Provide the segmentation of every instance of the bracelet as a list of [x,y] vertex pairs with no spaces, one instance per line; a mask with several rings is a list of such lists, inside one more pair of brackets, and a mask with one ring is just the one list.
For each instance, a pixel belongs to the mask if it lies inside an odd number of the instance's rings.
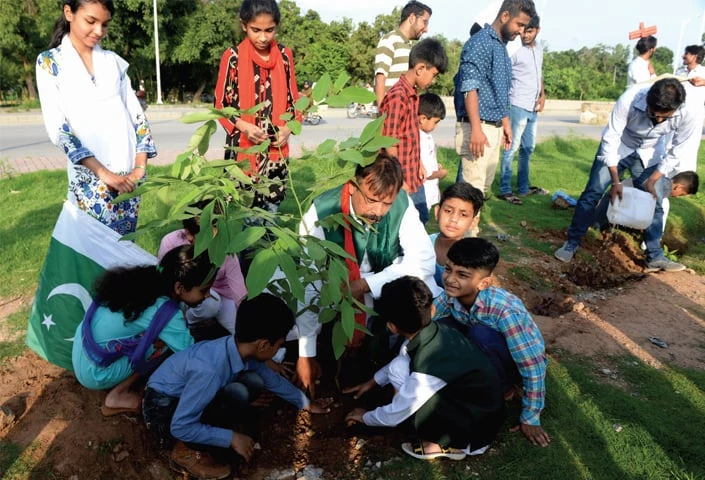
[[135,164],[134,169],[145,169],[146,171],[146,166],[144,165],[136,165]]

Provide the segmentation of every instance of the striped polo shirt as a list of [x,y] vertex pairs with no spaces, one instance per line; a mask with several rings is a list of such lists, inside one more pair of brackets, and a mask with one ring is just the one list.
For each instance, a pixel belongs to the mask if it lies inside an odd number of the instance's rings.
[[399,29],[396,29],[381,38],[376,48],[375,61],[375,76],[379,73],[385,75],[385,92],[388,91],[409,68],[409,55],[412,44],[410,40],[406,39]]

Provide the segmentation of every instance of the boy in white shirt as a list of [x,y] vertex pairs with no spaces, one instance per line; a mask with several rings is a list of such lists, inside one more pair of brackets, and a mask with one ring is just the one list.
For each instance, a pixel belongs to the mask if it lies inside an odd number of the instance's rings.
[[424,187],[428,212],[430,212],[433,206],[437,204],[440,199],[439,180],[443,178],[447,175],[447,170],[438,165],[435,144],[431,133],[445,116],[445,106],[442,100],[438,95],[431,93],[426,93],[419,96],[419,120],[421,161],[427,174]]
[[503,422],[505,413],[498,373],[484,354],[459,331],[440,322],[431,322],[432,295],[425,283],[417,278],[406,276],[385,284],[375,309],[385,321],[390,331],[405,338],[399,354],[394,360],[380,370],[368,381],[345,390],[344,393],[353,393],[356,399],[377,385],[393,384],[396,392],[392,402],[370,411],[358,408],[347,414],[346,421],[363,423],[368,426],[393,427],[408,421],[419,438],[417,442],[401,444],[404,452],[416,458],[428,460],[440,457],[461,461],[467,454],[474,455],[484,453]]

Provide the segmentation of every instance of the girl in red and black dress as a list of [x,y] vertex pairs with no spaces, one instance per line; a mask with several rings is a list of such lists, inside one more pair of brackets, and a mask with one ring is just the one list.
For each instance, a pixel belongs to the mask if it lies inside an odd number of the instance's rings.
[[271,143],[267,151],[255,154],[238,153],[234,149],[226,148],[225,159],[249,160],[251,175],[267,178],[274,181],[268,196],[257,194],[253,205],[275,212],[284,197],[289,151],[288,141],[291,131],[280,117],[285,113],[295,114],[294,104],[298,96],[292,51],[275,41],[276,30],[280,21],[280,12],[275,0],[244,0],[240,10],[240,22],[246,38],[236,47],[227,48],[222,57],[215,92],[215,108],[232,107],[243,111],[264,102],[263,108],[254,114],[243,114],[239,117],[221,118],[220,122],[227,132],[227,146],[246,149],[270,139]]

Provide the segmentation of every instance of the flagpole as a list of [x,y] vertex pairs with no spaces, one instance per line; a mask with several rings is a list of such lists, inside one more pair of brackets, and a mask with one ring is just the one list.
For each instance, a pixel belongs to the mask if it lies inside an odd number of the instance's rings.
[[163,104],[162,97],[160,67],[159,45],[158,30],[157,1],[158,0],[153,0],[154,33],[155,43],[156,74],[157,86],[157,104]]

